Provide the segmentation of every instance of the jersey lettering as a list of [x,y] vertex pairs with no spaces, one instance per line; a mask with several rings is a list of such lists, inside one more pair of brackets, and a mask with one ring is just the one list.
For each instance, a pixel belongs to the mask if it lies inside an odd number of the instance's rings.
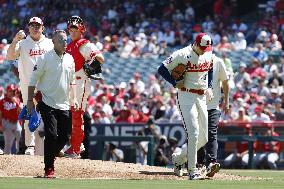
[[210,70],[213,66],[213,64],[209,62],[206,61],[202,63],[197,65],[198,64],[194,64],[189,61],[187,64],[188,67],[187,72],[206,72]]
[[36,50],[30,49],[29,54],[30,57],[37,56],[39,56],[45,53],[46,51],[43,49]]
[[4,109],[8,111],[16,108],[16,103],[4,102],[3,107],[4,105]]

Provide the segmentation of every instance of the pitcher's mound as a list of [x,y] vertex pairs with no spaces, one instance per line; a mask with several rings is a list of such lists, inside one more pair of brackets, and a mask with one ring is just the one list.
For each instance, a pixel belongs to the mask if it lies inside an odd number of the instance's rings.
[[[151,179],[160,180],[186,180],[188,176],[184,175],[183,177],[178,177],[173,174],[173,169],[152,166],[148,166],[136,164],[126,163],[117,163],[108,161],[90,160],[77,159],[65,158],[57,158],[55,162],[55,174],[57,178],[67,178],[90,179],[136,179],[153,180]],[[43,168],[44,169],[43,157],[39,156],[13,155],[0,155],[0,177],[42,177],[44,174]],[[244,177],[235,175],[231,175],[220,173],[214,176],[213,180],[250,180],[252,179],[257,180],[261,178]]]

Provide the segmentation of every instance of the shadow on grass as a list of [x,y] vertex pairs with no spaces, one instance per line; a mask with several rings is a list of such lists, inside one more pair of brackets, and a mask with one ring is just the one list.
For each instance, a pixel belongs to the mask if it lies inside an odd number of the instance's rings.
[[138,173],[148,175],[174,175],[174,172],[163,172],[149,171],[141,171]]

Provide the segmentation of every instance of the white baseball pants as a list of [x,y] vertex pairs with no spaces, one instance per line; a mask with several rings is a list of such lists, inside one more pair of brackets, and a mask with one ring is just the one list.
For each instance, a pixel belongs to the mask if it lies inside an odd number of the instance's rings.
[[[42,155],[43,157],[44,147],[44,138],[41,138],[38,133],[39,131],[43,131],[44,129],[43,121],[42,120],[41,124],[38,129],[34,132],[30,132],[29,128],[28,127],[29,121],[25,120],[24,124],[25,140],[25,144],[27,147],[32,146],[36,147],[35,148],[35,154],[38,155]],[[20,88],[23,100],[23,104],[25,105],[27,104],[28,96],[28,84],[26,83],[20,83]]]
[[182,162],[186,159],[188,162],[188,171],[196,169],[197,157],[197,151],[207,143],[208,139],[208,117],[206,99],[206,95],[199,95],[197,94],[179,90],[177,96],[179,109],[183,119],[183,123],[188,136],[188,143],[187,148],[183,148],[178,159]]

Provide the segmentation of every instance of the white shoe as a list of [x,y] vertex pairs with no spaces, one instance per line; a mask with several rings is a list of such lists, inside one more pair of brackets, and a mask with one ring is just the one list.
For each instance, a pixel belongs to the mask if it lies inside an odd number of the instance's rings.
[[182,177],[183,175],[182,165],[177,166],[179,165],[174,165],[174,171],[175,175],[179,176],[177,177]]
[[189,180],[204,180],[205,179],[203,175],[202,175],[200,170],[197,168],[196,167],[194,171],[189,171]]
[[219,173],[220,168],[220,164],[218,163],[210,163],[207,169],[207,173],[206,176],[211,177],[213,177],[218,171]]
[[4,153],[2,149],[0,149],[0,155],[3,155]]
[[179,176],[177,177],[182,177],[183,176],[182,165],[178,165],[175,159],[176,157],[176,155],[174,154],[172,154],[172,160],[174,167],[174,171],[175,175]]
[[25,151],[25,155],[34,155],[35,151],[34,147],[32,146],[28,147]]
[[68,158],[79,159],[81,158],[81,156],[73,152],[74,153],[68,154],[66,153],[65,152],[64,157]]
[[200,170],[201,175],[205,176],[207,173],[207,169],[205,165],[201,165],[203,166],[198,167],[199,172]]
[[80,151],[82,154],[85,150],[84,144],[82,143],[81,142]]

